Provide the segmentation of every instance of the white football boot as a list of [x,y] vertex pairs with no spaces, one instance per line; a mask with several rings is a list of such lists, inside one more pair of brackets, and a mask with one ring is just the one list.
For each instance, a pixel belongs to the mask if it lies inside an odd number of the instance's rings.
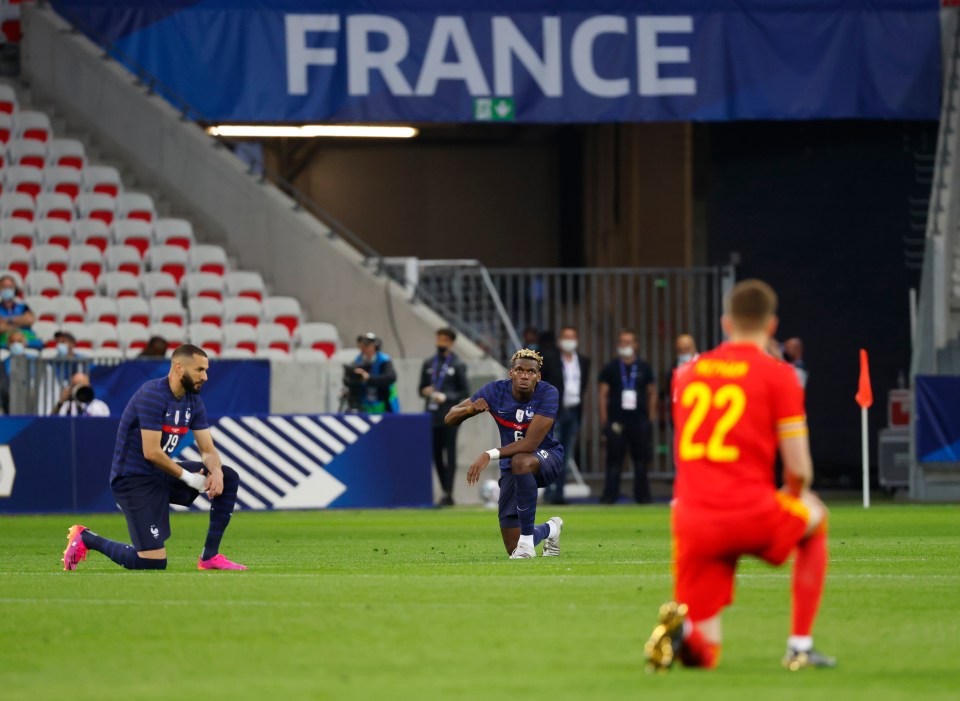
[[510,559],[519,559],[536,558],[536,552],[534,548],[519,542],[518,545],[510,556]]
[[551,537],[547,537],[544,541],[542,552],[542,557],[556,556],[560,556],[560,535],[563,525],[563,520],[558,516],[549,518],[549,522],[553,522],[556,526],[557,531],[556,536]]

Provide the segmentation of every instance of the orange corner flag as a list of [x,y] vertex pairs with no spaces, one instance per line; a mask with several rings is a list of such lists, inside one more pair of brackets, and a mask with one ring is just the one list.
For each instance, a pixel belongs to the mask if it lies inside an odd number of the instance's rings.
[[855,397],[860,407],[865,409],[870,407],[873,402],[873,396],[869,373],[869,367],[867,351],[864,349],[860,349],[860,371],[858,391]]

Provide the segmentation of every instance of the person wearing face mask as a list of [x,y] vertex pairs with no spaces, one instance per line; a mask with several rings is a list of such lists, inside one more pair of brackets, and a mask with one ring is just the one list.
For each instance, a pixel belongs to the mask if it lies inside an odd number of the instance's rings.
[[9,334],[17,330],[23,331],[25,335],[24,343],[30,345],[36,340],[30,329],[35,320],[34,315],[27,304],[20,298],[16,280],[10,274],[0,276],[0,335],[0,345],[9,346]]
[[784,361],[793,366],[800,384],[804,388],[806,387],[808,376],[807,368],[803,359],[803,345],[802,340],[798,337],[793,337],[786,340],[783,344],[782,356]]
[[544,353],[544,365],[542,369],[542,379],[557,388],[560,396],[560,405],[555,426],[555,436],[564,449],[565,461],[561,472],[554,483],[548,486],[545,493],[545,499],[552,504],[567,504],[564,494],[564,487],[570,461],[573,457],[582,418],[582,409],[590,371],[590,359],[578,351],[578,331],[576,327],[567,325],[560,329],[556,349]]
[[454,504],[452,494],[457,462],[456,442],[459,426],[446,426],[444,418],[451,408],[469,396],[466,365],[454,353],[452,348],[457,336],[453,328],[438,329],[436,336],[436,354],[424,361],[420,377],[419,391],[425,400],[425,411],[431,414],[433,459],[443,494],[437,506],[450,506]]
[[698,355],[696,343],[693,337],[688,334],[682,334],[677,337],[675,345],[676,351],[676,361],[674,368],[679,367],[695,359]]
[[657,417],[657,394],[653,372],[648,363],[638,357],[638,345],[635,333],[627,328],[620,332],[617,349],[619,357],[610,361],[600,373],[598,404],[601,424],[604,428],[607,449],[605,485],[601,503],[612,504],[618,500],[620,493],[620,481],[624,457],[629,448],[634,469],[634,498],[637,503],[649,503],[651,499],[647,470],[652,454],[652,417]]

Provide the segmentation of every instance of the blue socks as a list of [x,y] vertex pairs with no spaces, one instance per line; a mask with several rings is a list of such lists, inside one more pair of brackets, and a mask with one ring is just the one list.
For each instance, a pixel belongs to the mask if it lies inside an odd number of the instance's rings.
[[141,558],[133,546],[104,538],[89,530],[85,530],[81,535],[81,539],[87,548],[100,552],[117,564],[129,570],[161,570],[166,569],[167,559],[153,559]]
[[534,544],[537,545],[549,536],[550,531],[550,527],[548,523],[545,523],[534,526]]
[[520,523],[521,535],[528,536],[534,536],[534,531],[538,490],[536,479],[532,473],[514,475],[518,513]]
[[238,473],[230,467],[222,466],[224,487],[222,494],[211,500],[210,521],[203,551],[201,555],[201,560],[207,560],[218,554],[220,545],[236,504],[238,490],[240,481]]

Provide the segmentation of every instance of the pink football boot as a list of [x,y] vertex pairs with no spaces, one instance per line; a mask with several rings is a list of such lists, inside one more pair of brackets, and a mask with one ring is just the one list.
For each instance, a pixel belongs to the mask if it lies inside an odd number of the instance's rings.
[[198,570],[248,570],[246,566],[238,563],[234,563],[221,554],[218,554],[213,557],[206,560],[198,559]]
[[85,560],[87,556],[88,549],[84,544],[81,537],[82,533],[88,529],[81,525],[77,524],[72,526],[68,530],[68,544],[66,549],[63,554],[63,563],[65,571],[77,570],[77,564]]

